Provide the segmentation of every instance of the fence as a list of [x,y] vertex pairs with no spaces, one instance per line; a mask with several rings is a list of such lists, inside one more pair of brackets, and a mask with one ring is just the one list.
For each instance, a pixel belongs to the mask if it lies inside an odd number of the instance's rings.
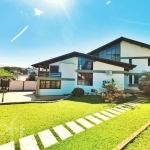
[[36,90],[36,81],[10,81],[9,86],[9,91],[32,91]]

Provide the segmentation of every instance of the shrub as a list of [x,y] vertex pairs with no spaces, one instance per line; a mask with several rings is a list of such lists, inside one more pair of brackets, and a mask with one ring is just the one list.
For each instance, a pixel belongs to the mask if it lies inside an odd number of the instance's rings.
[[115,92],[118,88],[117,84],[115,82],[113,78],[112,81],[103,81],[103,86],[102,86],[104,91],[107,92],[111,93],[115,93]]
[[150,72],[144,72],[143,71],[142,76],[139,80],[139,82],[138,86],[139,90],[145,91],[143,92],[147,95],[150,95]]
[[122,101],[126,96],[123,91],[119,90],[118,87],[117,82],[116,84],[113,78],[111,81],[103,81],[103,87],[102,85],[103,89],[103,92],[101,94],[102,98],[104,101],[115,102],[117,103]]
[[84,90],[81,88],[74,88],[73,92],[72,90],[72,95],[78,97],[80,97],[84,95]]

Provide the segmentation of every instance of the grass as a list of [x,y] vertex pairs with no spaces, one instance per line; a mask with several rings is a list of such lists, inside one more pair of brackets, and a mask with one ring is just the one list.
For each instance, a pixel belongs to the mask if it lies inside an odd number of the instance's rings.
[[[14,140],[16,144],[17,149],[19,149],[18,139],[22,136],[26,136],[32,134],[34,134],[39,145],[40,149],[44,149],[37,134],[38,132],[47,129],[49,129],[56,135],[52,129],[55,126],[61,124],[65,125],[66,122],[78,119],[78,118],[101,111],[114,106],[109,104],[102,103],[100,96],[85,96],[80,98],[76,98],[72,97],[67,100],[55,103],[39,104],[33,104],[11,105],[0,105],[0,110],[1,114],[0,119],[0,145],[8,142]],[[108,150],[112,149],[123,140],[134,132],[147,122],[149,121],[150,111],[149,107],[150,107],[149,103],[145,104],[141,104],[140,107],[134,109],[126,112],[100,124],[81,133],[77,134],[70,138],[66,140],[62,141],[58,136],[56,137],[59,142],[51,147],[47,148],[47,150],[79,150],[85,149],[86,150],[97,150],[101,149],[104,150]]]
[[[149,103],[147,104],[141,104],[140,107],[134,109],[126,112],[111,119],[102,123],[99,125],[97,125],[93,128],[86,130],[86,131],[76,135],[64,141],[61,141],[57,144],[51,147],[46,149],[47,150],[65,150],[63,149],[72,150],[83,150],[81,149],[90,150],[102,150],[109,150],[114,148],[114,147],[125,139],[142,126],[149,121],[150,111],[149,106],[150,108]],[[149,142],[148,138],[147,140],[147,144]],[[144,150],[146,149],[141,149]]]
[[60,124],[64,124],[69,121],[75,120],[81,117],[83,117],[89,114],[95,113],[101,110],[107,109],[113,105],[103,104],[101,102],[100,96],[83,96],[85,97],[74,99],[76,98],[71,98],[68,100],[63,101],[54,103],[38,104],[29,104],[7,105],[0,105],[0,145],[8,142],[12,140],[13,140],[17,143],[20,136],[26,136],[31,134],[35,134],[35,135],[40,131],[54,127]]
[[127,150],[133,150],[137,149],[142,150],[149,150],[150,148],[150,140],[149,142],[150,136],[150,127],[148,128],[144,131],[131,143],[124,149]]

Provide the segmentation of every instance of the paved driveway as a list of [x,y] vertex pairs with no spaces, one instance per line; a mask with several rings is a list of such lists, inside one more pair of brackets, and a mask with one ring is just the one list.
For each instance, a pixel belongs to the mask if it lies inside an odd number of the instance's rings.
[[[4,93],[4,102],[25,102],[35,100],[35,96],[34,96],[33,92],[6,92],[8,93]],[[2,93],[0,93],[0,102],[2,102]]]

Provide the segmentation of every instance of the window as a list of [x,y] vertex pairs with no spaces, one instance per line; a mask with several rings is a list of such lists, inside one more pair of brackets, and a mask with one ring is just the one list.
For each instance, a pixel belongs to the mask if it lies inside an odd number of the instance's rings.
[[134,75],[134,84],[138,84],[139,78],[139,76],[138,75]]
[[132,75],[129,75],[129,84],[132,84]]
[[150,66],[150,59],[148,59],[148,66]]
[[132,64],[132,59],[129,59],[129,64]]
[[120,61],[120,44],[116,44],[118,45],[115,45],[100,52],[99,53],[99,57],[102,58],[110,59]]
[[58,68],[59,70],[58,66],[50,66],[50,72],[53,73],[58,73]]
[[61,87],[61,81],[56,80],[52,81],[54,80],[41,80],[40,83],[40,89],[60,89]]
[[91,73],[78,73],[78,78],[77,76],[78,79],[77,84],[79,85],[83,85],[92,86],[93,84],[93,74]]
[[88,59],[80,57],[78,59],[78,69],[81,70],[93,70],[93,60]]

